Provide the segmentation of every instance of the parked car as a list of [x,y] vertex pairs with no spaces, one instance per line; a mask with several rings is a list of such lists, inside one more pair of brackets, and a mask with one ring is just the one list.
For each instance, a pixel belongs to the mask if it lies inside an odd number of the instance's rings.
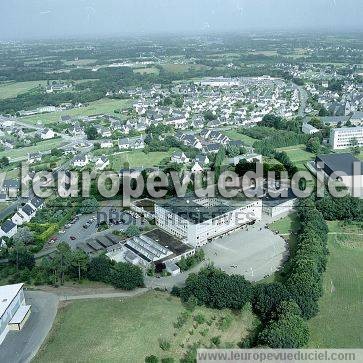
[[76,240],[76,237],[74,236],[70,236],[71,241],[72,240]]

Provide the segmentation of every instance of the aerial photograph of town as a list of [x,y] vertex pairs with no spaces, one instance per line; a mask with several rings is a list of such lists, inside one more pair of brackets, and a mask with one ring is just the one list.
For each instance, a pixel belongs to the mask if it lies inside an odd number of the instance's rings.
[[0,363],[82,363],[323,362],[363,362],[363,0],[0,0]]

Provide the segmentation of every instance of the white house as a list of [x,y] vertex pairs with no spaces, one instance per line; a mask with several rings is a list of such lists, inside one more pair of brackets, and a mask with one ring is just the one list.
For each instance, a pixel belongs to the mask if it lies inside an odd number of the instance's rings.
[[40,137],[42,140],[46,140],[51,139],[55,137],[55,135],[54,131],[48,128],[41,130],[40,133]]
[[89,159],[87,155],[80,155],[75,158],[73,163],[75,167],[84,167],[89,164]]
[[98,158],[95,164],[95,168],[98,170],[103,170],[110,165],[110,162],[108,158],[104,156],[102,156]]
[[100,147],[103,148],[112,148],[113,146],[113,141],[111,140],[104,140],[100,142]]
[[14,214],[11,220],[12,220],[12,222],[19,226],[24,225],[22,224],[27,223],[35,216],[36,212],[36,209],[32,208],[32,206],[28,203],[27,203]]
[[191,169],[192,173],[199,173],[203,172],[204,169],[203,168],[198,162],[195,162]]
[[189,157],[188,159],[184,152],[174,152],[171,157],[171,162],[173,162],[179,164],[184,164],[189,162]]
[[0,345],[4,340],[8,332],[11,330],[19,331],[23,327],[30,315],[31,310],[31,306],[26,304],[23,289],[23,282],[18,284],[0,286]]
[[14,236],[17,232],[17,225],[11,220],[9,219],[4,222],[3,223],[0,228],[0,238],[2,237],[6,237],[10,238]]

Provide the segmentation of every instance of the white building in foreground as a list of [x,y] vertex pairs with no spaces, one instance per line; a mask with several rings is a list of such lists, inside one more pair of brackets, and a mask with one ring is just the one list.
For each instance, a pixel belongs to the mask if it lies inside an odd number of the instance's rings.
[[155,217],[157,226],[169,233],[183,240],[190,245],[194,247],[199,247],[204,245],[215,238],[229,233],[242,226],[260,220],[262,215],[262,200],[247,200],[232,204],[229,201],[228,204],[221,200],[216,198],[174,198],[162,204],[155,205]]
[[363,127],[344,127],[342,128],[335,128],[331,130],[330,137],[330,144],[334,150],[339,149],[346,149],[355,146],[363,147]]
[[30,305],[26,305],[24,296],[23,287],[24,283],[19,283],[19,284],[0,286],[0,344],[3,342],[9,330],[21,330],[29,316],[30,315],[31,307]]

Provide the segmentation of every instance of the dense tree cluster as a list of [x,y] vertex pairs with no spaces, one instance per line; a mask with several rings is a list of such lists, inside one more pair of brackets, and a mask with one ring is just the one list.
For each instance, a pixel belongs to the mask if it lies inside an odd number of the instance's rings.
[[317,200],[316,204],[317,208],[322,214],[326,220],[350,220],[363,221],[363,200],[358,198],[353,197],[348,195],[342,198],[334,198],[329,194],[323,198]]
[[211,308],[222,309],[226,308],[235,309],[240,309],[250,300],[252,293],[252,288],[251,283],[246,280],[242,275],[229,275],[221,270],[211,265],[202,269],[197,273],[190,274],[186,280],[185,286],[180,291],[180,296],[183,302],[187,302],[191,299],[195,299],[197,304],[204,305]]

